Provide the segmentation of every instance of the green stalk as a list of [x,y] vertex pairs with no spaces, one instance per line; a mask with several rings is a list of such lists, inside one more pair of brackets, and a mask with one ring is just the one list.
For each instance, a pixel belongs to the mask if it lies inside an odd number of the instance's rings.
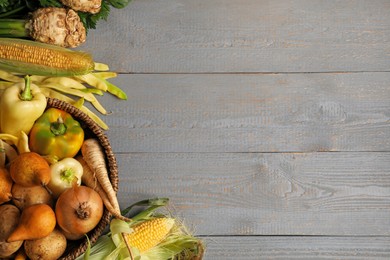
[[26,37],[30,36],[28,31],[25,27],[26,23],[26,20],[18,19],[0,19],[0,36],[3,37],[15,37],[19,38],[22,37]]
[[67,129],[67,128],[61,116],[60,114],[56,122],[51,123],[50,129],[52,133],[56,136],[60,135],[64,135]]
[[25,85],[24,89],[20,94],[19,98],[23,101],[30,101],[34,98],[33,97],[31,90],[31,81],[29,76],[27,76],[23,79],[25,80]]

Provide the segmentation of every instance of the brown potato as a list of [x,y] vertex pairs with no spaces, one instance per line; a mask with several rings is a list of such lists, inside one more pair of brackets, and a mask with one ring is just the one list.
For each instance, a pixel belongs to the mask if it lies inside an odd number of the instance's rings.
[[20,216],[20,212],[18,208],[10,204],[0,205],[0,258],[7,258],[13,255],[22,245],[24,241],[17,241],[9,243],[6,240],[10,234],[11,234],[18,224]]
[[12,202],[21,210],[22,210],[28,206],[36,204],[47,204],[52,207],[54,206],[53,198],[49,193],[44,187],[40,186],[25,187],[21,185],[15,183],[13,186],[11,191],[12,195]]
[[42,259],[49,260],[56,260],[66,251],[67,241],[64,235],[58,229],[54,229],[54,231],[49,235],[43,238],[34,240],[26,240],[24,244],[25,254],[32,260],[38,260]]

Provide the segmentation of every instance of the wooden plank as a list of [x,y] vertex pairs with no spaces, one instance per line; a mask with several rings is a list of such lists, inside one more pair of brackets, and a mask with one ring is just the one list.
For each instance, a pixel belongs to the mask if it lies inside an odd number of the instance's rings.
[[135,0],[125,9],[113,10],[107,22],[99,23],[97,29],[89,32],[87,42],[81,49],[91,51],[97,60],[108,63],[117,72],[154,73],[251,72],[307,72],[352,71],[388,71],[390,66],[390,15],[390,3],[386,0],[375,0],[369,1],[359,0],[337,1],[318,0],[278,1],[254,0],[166,0],[162,1],[148,0]]
[[254,236],[246,237],[212,237],[205,238],[207,248],[204,260],[215,260],[244,259],[248,260],[269,259],[281,260],[292,259],[296,259],[300,260],[307,259],[314,259],[318,260],[327,259],[356,259],[369,260],[390,259],[390,237],[315,237],[311,236],[307,237],[258,237]]
[[340,152],[324,153],[268,153],[264,154],[250,153],[147,153],[117,154],[119,171],[120,187],[119,200],[123,208],[139,200],[156,197],[167,197],[171,199],[173,207],[172,212],[183,219],[187,225],[199,235],[338,235],[377,235],[390,236],[390,153],[378,152]]
[[350,73],[328,74],[271,74],[245,75],[241,74],[223,75],[210,74],[164,75],[121,75],[111,81],[126,90],[129,96],[129,101],[119,101],[106,94],[101,101],[112,114],[104,118],[110,127],[108,133],[115,152],[272,152],[335,151],[390,151],[390,93],[389,89],[390,73]]

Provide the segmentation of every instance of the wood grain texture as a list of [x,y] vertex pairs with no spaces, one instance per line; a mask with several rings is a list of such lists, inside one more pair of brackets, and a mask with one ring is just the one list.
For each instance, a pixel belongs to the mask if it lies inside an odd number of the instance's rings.
[[129,101],[119,101],[107,94],[100,99],[111,114],[103,118],[111,128],[107,133],[118,161],[120,184],[118,197],[123,208],[138,200],[154,197],[167,197],[171,199],[172,212],[207,243],[206,260],[247,259],[390,259],[390,22],[390,0],[351,0],[339,1],[317,0],[212,0],[135,0],[125,9],[112,11],[107,22],[98,23],[98,29],[90,31],[87,43],[79,49],[92,52],[95,60],[109,64],[111,69],[122,75],[111,80],[128,93]]
[[265,154],[249,153],[138,153],[117,155],[120,174],[119,198],[122,208],[126,207],[127,202],[156,197],[170,197],[176,215],[182,217],[198,235],[327,235],[390,235],[390,153],[376,152],[338,152],[336,153],[269,153]]
[[103,97],[102,102],[112,113],[104,118],[110,127],[108,133],[115,152],[292,152],[339,151],[390,151],[390,93],[389,89],[390,73],[350,73],[328,74],[266,74],[248,75],[244,74],[224,75],[215,74],[165,75],[122,75],[112,81],[127,91],[129,97],[129,101],[119,101],[107,95]]
[[326,260],[333,259],[339,259],[349,260],[353,259],[368,260],[390,259],[390,237],[293,237],[262,237],[250,236],[248,237],[210,237],[205,239],[207,247],[206,259],[215,260],[226,260],[247,259],[260,260],[265,259],[282,260],[295,259],[299,260],[306,259]]
[[[109,64],[113,70],[124,73],[151,73],[272,72],[318,72],[341,71],[389,71],[390,63],[390,2],[386,0],[374,0],[370,1],[358,0],[336,1],[319,0],[279,1],[257,0],[135,0],[125,9],[113,11],[107,22],[99,23],[97,29],[90,31],[88,41],[81,49],[91,51],[97,60]],[[109,49],[103,43],[109,41]]]

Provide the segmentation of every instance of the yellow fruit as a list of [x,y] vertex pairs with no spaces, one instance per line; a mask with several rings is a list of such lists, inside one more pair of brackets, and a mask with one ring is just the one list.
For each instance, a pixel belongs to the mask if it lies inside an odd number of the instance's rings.
[[8,171],[4,168],[0,168],[0,204],[7,202],[12,198],[11,191],[13,182]]
[[46,204],[36,204],[28,207],[23,210],[20,219],[18,226],[16,228],[7,239],[7,242],[11,242],[15,241],[37,239],[42,238],[48,236],[54,229],[56,225],[56,217],[54,212],[52,208]]
[[34,152],[26,152],[19,155],[12,161],[10,167],[10,171],[11,177],[15,183],[28,187],[39,185],[46,186],[49,182],[51,177],[51,173],[49,164],[43,157],[38,154]]

